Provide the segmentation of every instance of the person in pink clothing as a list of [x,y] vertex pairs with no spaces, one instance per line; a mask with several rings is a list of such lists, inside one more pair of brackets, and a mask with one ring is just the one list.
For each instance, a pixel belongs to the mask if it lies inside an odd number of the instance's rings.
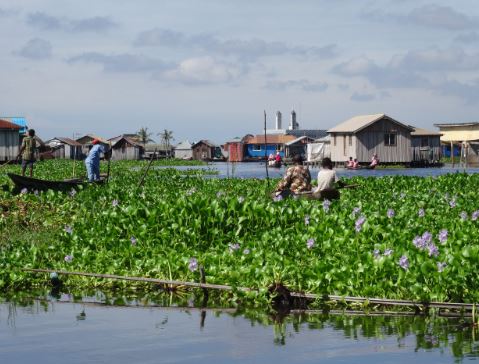
[[355,158],[353,162],[353,167],[354,169],[358,169],[360,166],[358,160]]
[[379,159],[377,155],[378,154],[374,154],[372,158],[371,163],[370,162],[369,168],[374,169],[379,163]]
[[353,158],[351,157],[349,157],[349,161],[347,161],[346,166],[348,168],[353,168],[354,166]]

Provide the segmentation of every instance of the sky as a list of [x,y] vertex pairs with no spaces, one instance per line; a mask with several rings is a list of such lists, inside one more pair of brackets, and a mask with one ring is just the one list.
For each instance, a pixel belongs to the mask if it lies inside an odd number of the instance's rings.
[[384,113],[405,124],[436,130],[433,123],[478,121],[479,83],[479,3],[475,0],[441,1],[437,0],[162,0],[0,0],[0,116],[26,116],[30,125],[44,140],[55,136],[74,137],[90,133],[108,138],[147,127],[155,140],[164,129],[173,131],[174,141],[208,139],[220,143],[238,136],[261,133],[263,129],[263,110],[267,115],[268,128],[273,128],[276,110],[282,112],[284,125],[294,107],[301,129],[327,129],[355,115]]

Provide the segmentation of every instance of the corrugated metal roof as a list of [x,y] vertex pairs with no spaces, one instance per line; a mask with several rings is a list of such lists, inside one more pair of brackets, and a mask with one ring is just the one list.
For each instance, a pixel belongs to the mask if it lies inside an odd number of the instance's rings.
[[[296,137],[292,135],[270,134],[266,136],[266,140],[267,144],[284,144],[291,141],[296,139]],[[244,143],[246,144],[265,144],[265,135],[257,135],[252,138],[248,140]]]
[[112,147],[114,147],[119,143],[122,141],[126,141],[129,144],[136,147],[144,147],[131,138],[126,136],[121,136],[119,137],[118,137],[110,139],[111,143],[112,143]]
[[72,146],[80,146],[83,145],[74,140],[69,138],[63,137],[55,137],[54,139],[60,140],[59,141]]
[[20,128],[22,127],[18,125],[6,120],[0,119],[0,129],[18,130],[22,129]]
[[190,150],[192,147],[193,143],[192,143],[188,140],[184,140],[174,147],[174,149],[181,150]]
[[[105,144],[108,144],[108,140],[105,139],[96,135],[92,134],[87,134],[81,137],[76,139],[76,141],[80,143],[80,144],[91,144],[91,142],[93,139],[97,139],[101,142]],[[82,143],[81,140],[84,139],[90,139],[90,142],[88,143],[89,142]]]
[[296,129],[292,130],[286,130],[286,134],[288,135],[292,135],[296,137],[307,136],[315,139],[323,137],[327,135],[328,131],[323,129]]
[[386,118],[391,121],[407,129],[413,130],[413,128],[398,121],[390,117],[385,114],[373,114],[369,115],[361,115],[353,117],[334,127],[328,130],[328,133],[356,133],[365,128],[371,125],[377,121]]
[[433,125],[440,128],[443,127],[462,127],[475,126],[479,126],[479,122],[468,122],[464,123],[437,123]]
[[195,148],[198,144],[202,143],[205,144],[210,147],[216,147],[216,145],[210,141],[208,140],[200,140],[200,141],[194,144],[193,144],[192,148]]
[[439,136],[443,135],[442,133],[428,130],[426,129],[413,127],[414,129],[413,133],[412,131],[411,134],[413,136]]
[[295,139],[289,142],[285,143],[286,146],[289,146],[299,142],[305,139],[308,139],[308,142],[310,142],[314,141],[314,139],[308,136],[302,136],[300,137]]

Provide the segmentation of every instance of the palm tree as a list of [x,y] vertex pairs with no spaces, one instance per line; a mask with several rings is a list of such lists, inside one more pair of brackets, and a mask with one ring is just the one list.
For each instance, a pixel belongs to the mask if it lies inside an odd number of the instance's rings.
[[174,140],[173,135],[173,131],[170,131],[166,129],[164,129],[164,131],[157,134],[160,136],[164,143],[166,148],[166,152],[168,156],[170,153],[170,141]]
[[141,127],[139,131],[137,132],[137,136],[140,142],[145,146],[148,142],[152,142],[154,140],[150,138],[153,133],[149,133],[147,127]]

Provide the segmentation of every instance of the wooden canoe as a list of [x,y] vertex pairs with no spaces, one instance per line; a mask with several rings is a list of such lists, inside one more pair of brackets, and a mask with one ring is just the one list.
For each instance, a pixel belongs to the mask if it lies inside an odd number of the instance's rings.
[[[88,183],[88,182],[83,179],[78,178],[65,180],[61,181],[56,181],[46,180],[28,177],[15,174],[11,173],[8,173],[9,178],[12,180],[15,186],[14,193],[18,193],[25,189],[30,192],[37,191],[53,190],[58,191],[70,191]],[[100,179],[94,183],[100,184],[104,183],[105,179]]]

